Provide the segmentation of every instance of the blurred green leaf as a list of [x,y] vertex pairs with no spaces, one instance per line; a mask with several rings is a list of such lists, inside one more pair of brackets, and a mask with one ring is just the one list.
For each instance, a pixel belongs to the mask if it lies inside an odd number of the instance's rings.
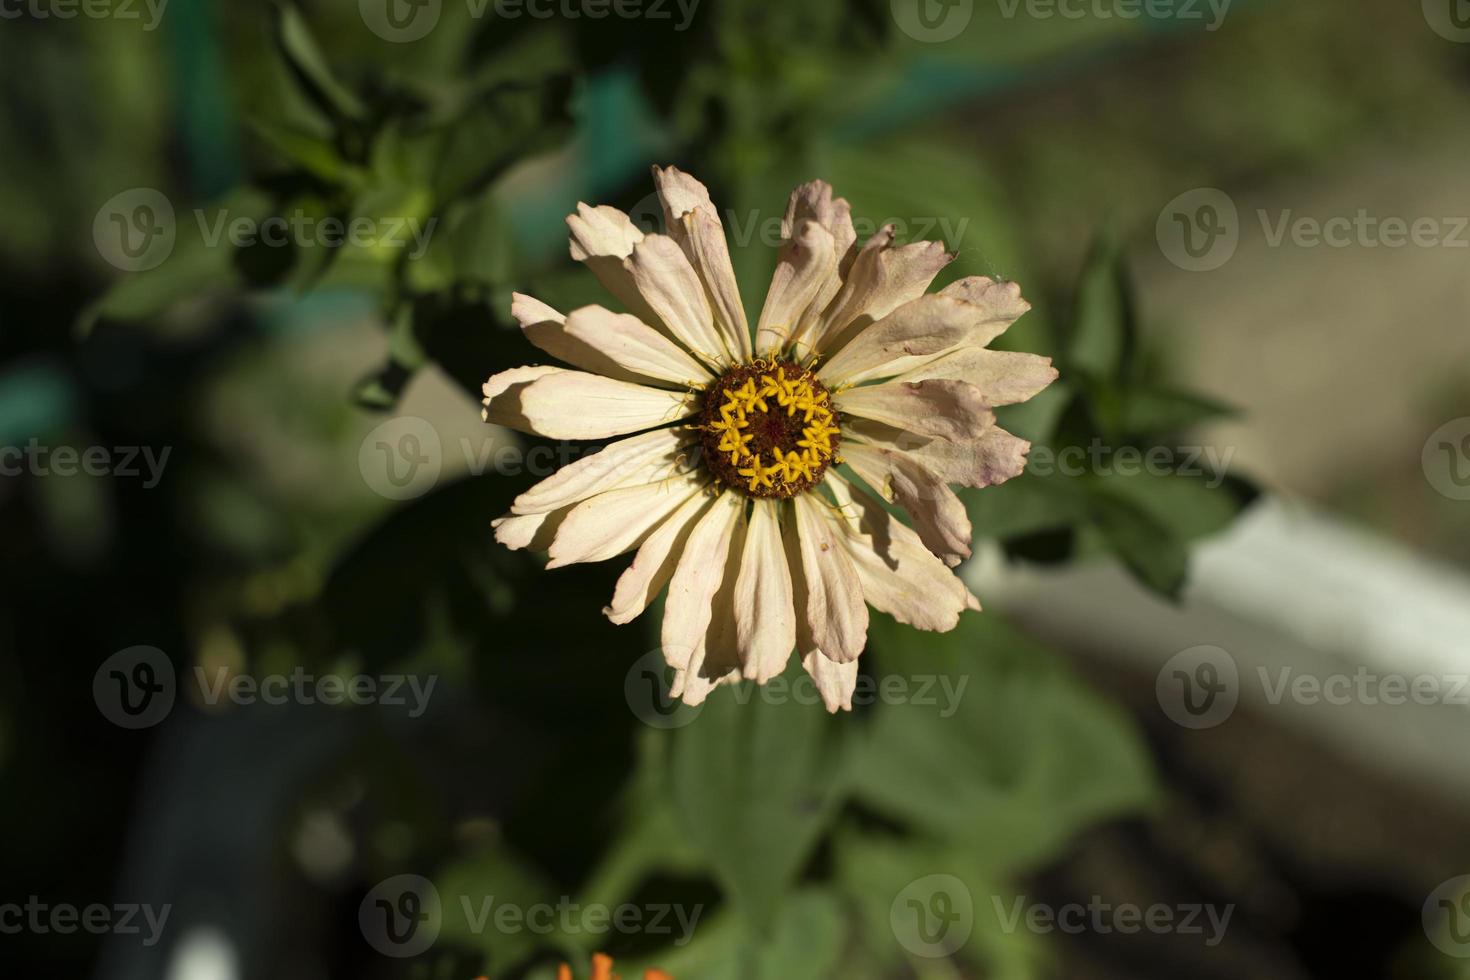
[[[672,734],[671,789],[685,836],[699,848],[720,884],[755,931],[765,933],[780,919],[780,902],[825,826],[837,802],[844,759],[844,739],[849,727],[813,705],[756,696],[742,704],[735,689],[722,688],[711,695],[698,719]],[[788,684],[800,674],[797,663],[783,676]]]
[[361,101],[335,78],[320,48],[300,12],[293,4],[283,3],[277,7],[273,37],[288,65],[307,94],[316,105],[331,116],[361,119],[367,112]]
[[870,631],[869,653],[876,677],[933,678],[935,697],[927,705],[914,698],[878,710],[857,754],[863,762],[853,768],[856,797],[880,812],[962,848],[977,867],[1002,874],[1051,855],[1089,822],[1141,809],[1153,799],[1154,785],[1146,751],[1128,719],[1066,674],[1046,648],[1015,630],[993,613],[965,614],[956,630],[940,635],[921,634],[876,616]]

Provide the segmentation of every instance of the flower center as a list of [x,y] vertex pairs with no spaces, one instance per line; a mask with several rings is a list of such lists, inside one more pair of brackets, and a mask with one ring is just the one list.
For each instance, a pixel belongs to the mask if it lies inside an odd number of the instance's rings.
[[700,425],[705,462],[718,481],[754,497],[789,498],[816,485],[835,456],[841,437],[829,391],[807,369],[785,360],[760,359],[728,370],[706,392]]

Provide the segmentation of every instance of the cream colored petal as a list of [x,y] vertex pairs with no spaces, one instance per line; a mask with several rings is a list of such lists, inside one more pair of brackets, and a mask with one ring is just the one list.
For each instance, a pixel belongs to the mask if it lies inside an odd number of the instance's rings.
[[859,670],[858,661],[837,662],[827,656],[820,650],[813,650],[803,655],[802,664],[812,679],[828,711],[834,713],[840,710],[852,711],[852,697],[856,686]]
[[991,424],[992,416],[978,390],[964,381],[930,380],[916,383],[893,382],[850,389],[834,395],[834,402],[841,412],[870,419],[925,435],[957,441],[973,437]]
[[738,581],[747,527],[743,515],[740,524],[732,538],[721,583],[712,601],[710,622],[684,670],[678,670],[670,692],[690,704],[700,704],[714,688],[746,679],[749,675],[742,670],[742,658],[738,635],[736,605]]
[[635,383],[675,387],[676,385],[627,370],[596,347],[570,335],[566,328],[566,317],[541,301],[519,293],[513,293],[512,315],[521,327],[523,334],[531,343],[559,360],[588,372]]
[[[656,389],[587,373],[556,370],[523,383],[511,383],[488,401],[486,420],[554,439],[598,439],[641,431],[687,417],[697,409],[698,397],[695,393]],[[486,387],[497,380],[503,376],[498,374]]]
[[638,376],[669,382],[682,387],[700,387],[713,380],[710,372],[665,335],[630,315],[614,313],[598,306],[587,306],[574,311],[567,318],[565,330],[568,335],[599,352],[621,368]]
[[719,495],[691,531],[670,581],[661,630],[661,644],[669,663],[677,669],[687,669],[696,648],[702,647],[704,635],[710,624],[713,600],[724,578],[731,545],[744,523],[744,497],[734,492],[724,492]]
[[922,242],[891,248],[892,228],[886,228],[867,243],[857,257],[843,286],[815,326],[803,335],[799,347],[829,358],[866,327],[923,294],[940,270],[954,258],[939,242]]
[[735,592],[735,619],[744,675],[762,684],[782,672],[796,643],[791,573],[783,545],[778,502],[756,499],[746,536]]
[[865,599],[873,607],[914,628],[944,632],[957,626],[960,613],[971,606],[973,598],[955,573],[925,547],[913,530],[897,520],[870,496],[829,471],[825,482],[837,501],[842,518],[843,540],[862,583]]
[[908,453],[914,456],[946,483],[981,488],[1005,482],[1023,472],[1030,443],[992,424],[973,438],[957,441],[926,437],[866,419],[850,419],[844,425],[844,436],[854,440]]
[[[1049,358],[1023,352],[997,351],[976,347],[965,346],[945,354],[915,369],[900,375],[896,380],[910,382],[934,379],[966,381],[979,389],[987,404],[994,406],[1016,404],[1029,400],[1056,380],[1058,373]],[[866,338],[860,338],[849,347],[855,347]]]
[[609,206],[592,207],[579,202],[576,213],[567,218],[570,235],[570,250],[572,258],[587,265],[607,289],[634,315],[648,324],[658,325],[657,319],[642,297],[624,263],[637,244],[643,240],[644,234],[624,212]]
[[557,530],[571,508],[567,507],[554,512],[542,513],[531,515],[507,515],[491,521],[495,537],[498,542],[511,550],[529,549],[535,551],[543,551],[549,548]]
[[865,645],[869,618],[857,572],[839,539],[841,529],[829,513],[825,500],[806,492],[794,498],[795,520],[799,560],[792,563],[793,570],[799,568],[802,587],[796,591],[805,601],[800,612],[813,640],[830,659],[843,663],[857,660]]
[[894,375],[965,343],[971,331],[976,307],[959,299],[933,294],[906,303],[866,329],[820,367],[818,376],[826,385],[857,384],[870,379]]
[[1022,298],[1019,284],[1012,281],[998,281],[982,276],[973,276],[960,279],[940,290],[938,294],[961,299],[979,308],[973,332],[967,343],[980,347],[985,346],[1002,333],[1022,315],[1031,309],[1031,304]]
[[736,358],[720,331],[716,329],[703,284],[679,245],[671,238],[661,235],[648,235],[637,245],[625,264],[641,295],[670,334],[706,364],[719,367],[733,363]]
[[831,284],[838,282],[837,257],[831,233],[814,220],[804,220],[793,238],[789,238],[781,250],[759,321],[755,349],[765,355],[784,350],[792,334],[806,313],[818,300],[819,295]]
[[724,336],[728,349],[742,360],[749,359],[752,353],[749,325],[742,303],[723,226],[705,185],[674,167],[661,169],[654,166],[653,177],[662,204],[669,233],[680,245],[705,286],[716,326]]
[[862,479],[885,499],[907,511],[921,540],[927,548],[952,568],[971,556],[972,527],[964,505],[944,481],[916,457],[900,451],[852,442],[843,446],[844,459]]
[[617,441],[596,452],[570,463],[518,496],[513,503],[512,511],[517,514],[537,514],[577,503],[596,494],[623,486],[657,481],[671,476],[680,465],[680,458],[693,443],[695,436],[687,428],[676,427],[657,430]]
[[514,368],[492,375],[482,386],[483,399],[482,420],[505,426],[524,432],[532,431],[530,422],[520,410],[519,396],[532,383],[541,378],[566,373],[566,369],[548,365],[533,365]]
[[658,526],[692,497],[703,492],[707,480],[701,474],[676,476],[656,483],[622,488],[601,493],[574,506],[561,524],[549,549],[548,569],[577,563],[602,561],[638,547]]
[[633,561],[618,579],[611,603],[602,612],[615,624],[625,624],[638,616],[670,580],[695,524],[708,508],[713,498],[700,494],[690,498],[649,536],[640,547]]

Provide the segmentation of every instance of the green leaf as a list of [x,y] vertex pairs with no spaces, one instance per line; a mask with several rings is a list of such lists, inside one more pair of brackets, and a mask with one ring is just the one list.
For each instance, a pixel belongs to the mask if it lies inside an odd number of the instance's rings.
[[856,797],[880,812],[963,849],[976,869],[996,876],[1023,868],[1050,856],[1080,830],[1094,821],[1141,809],[1153,799],[1154,784],[1146,753],[1128,718],[1067,675],[1047,649],[1015,630],[993,613],[965,614],[956,630],[940,635],[922,634],[877,616],[872,623],[868,654],[880,682],[890,674],[908,679],[911,691],[929,683],[930,697],[882,705],[856,755],[863,763],[853,769]]
[[1121,424],[1124,431],[1135,436],[1179,433],[1208,421],[1237,414],[1236,409],[1226,404],[1195,393],[1161,387],[1137,386],[1127,390],[1123,395]]
[[[669,733],[674,745],[670,754],[672,792],[686,838],[695,844],[741,915],[758,933],[766,933],[779,918],[779,903],[810,853],[837,802],[848,719],[834,719],[819,706],[763,696],[737,697],[739,690],[723,688],[713,693],[699,716],[687,726]],[[795,663],[783,677],[789,685],[799,674],[801,667]]]
[[293,4],[283,4],[278,7],[274,25],[274,40],[297,80],[311,100],[326,113],[334,118],[362,119],[366,114],[364,106],[353,93],[336,79],[300,11]]
[[1092,522],[1110,549],[1141,583],[1161,595],[1174,599],[1178,599],[1187,578],[1189,554],[1185,540],[1148,510],[1111,489],[1105,489],[1116,483],[1116,478],[1093,481],[1093,489],[1089,497],[1089,509]]
[[1124,375],[1137,344],[1137,326],[1132,286],[1122,251],[1112,239],[1104,237],[1095,242],[1087,260],[1078,286],[1075,317],[1067,344],[1065,364],[1069,371],[1080,371],[1099,381],[1117,381]]

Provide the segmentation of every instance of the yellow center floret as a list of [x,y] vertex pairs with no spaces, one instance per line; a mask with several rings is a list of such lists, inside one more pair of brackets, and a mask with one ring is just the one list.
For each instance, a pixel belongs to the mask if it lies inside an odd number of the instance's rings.
[[720,482],[755,497],[789,498],[816,485],[835,458],[840,439],[838,420],[829,392],[809,370],[787,361],[760,359],[729,370],[706,391],[701,426],[705,463]]

